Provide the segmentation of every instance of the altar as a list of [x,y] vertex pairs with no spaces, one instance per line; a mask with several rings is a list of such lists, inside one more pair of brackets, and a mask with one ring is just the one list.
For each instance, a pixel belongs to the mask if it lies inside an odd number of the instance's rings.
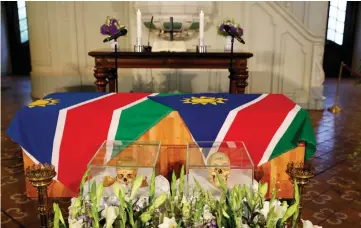
[[[132,93],[54,93],[32,103],[18,111],[7,131],[8,135],[23,148],[25,168],[35,163],[53,163],[58,174],[49,188],[49,197],[73,197],[77,194],[81,177],[86,170],[88,162],[105,140],[154,141],[161,141],[161,147],[158,160],[160,168],[160,175],[170,178],[172,170],[179,171],[186,161],[187,143],[199,141],[243,141],[255,166],[255,180],[268,183],[271,190],[275,188],[279,189],[277,196],[283,198],[293,198],[293,188],[288,176],[285,172],[287,163],[291,161],[302,162],[310,158],[315,151],[315,138],[310,120],[307,112],[284,96],[279,94],[212,94],[208,93],[200,94],[182,94],[178,95],[164,94]],[[36,189],[28,181],[26,185],[28,197],[36,197]]]

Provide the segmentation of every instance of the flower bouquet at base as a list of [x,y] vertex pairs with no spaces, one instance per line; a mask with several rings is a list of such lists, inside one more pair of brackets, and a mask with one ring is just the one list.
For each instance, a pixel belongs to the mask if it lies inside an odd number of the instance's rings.
[[[69,227],[79,227],[109,228],[113,227],[128,228],[141,228],[145,227],[164,228],[187,227],[202,228],[206,227],[221,228],[249,228],[253,227],[266,228],[285,228],[288,221],[288,227],[296,227],[300,198],[297,183],[294,183],[295,189],[294,203],[290,206],[285,202],[281,202],[274,197],[277,190],[273,190],[271,201],[264,200],[268,189],[268,184],[266,183],[250,188],[245,185],[236,185],[232,188],[228,189],[221,178],[217,175],[218,180],[221,184],[222,195],[219,200],[213,198],[209,192],[205,191],[195,179],[195,185],[189,190],[192,194],[184,194],[184,168],[182,167],[179,184],[175,184],[177,180],[175,173],[173,172],[170,190],[155,197],[155,176],[153,172],[150,183],[149,195],[145,197],[136,197],[136,193],[142,182],[142,176],[137,177],[133,182],[128,193],[121,188],[114,187],[115,199],[100,210],[97,208],[101,205],[103,185],[93,183],[89,196],[80,195],[74,199],[69,211]],[[55,228],[67,227],[58,205],[54,203],[54,219],[53,223]],[[308,228],[314,227],[310,221],[305,221],[303,227]],[[80,193],[82,193],[82,187],[88,174],[85,174],[80,187]]]

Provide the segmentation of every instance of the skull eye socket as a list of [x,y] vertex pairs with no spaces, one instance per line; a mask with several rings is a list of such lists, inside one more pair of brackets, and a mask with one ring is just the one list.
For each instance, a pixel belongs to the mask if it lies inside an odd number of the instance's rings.
[[132,175],[130,174],[127,175],[128,178],[132,178]]
[[220,174],[224,173],[223,172],[222,169],[219,169],[218,172]]
[[123,174],[120,174],[120,177],[123,178]]

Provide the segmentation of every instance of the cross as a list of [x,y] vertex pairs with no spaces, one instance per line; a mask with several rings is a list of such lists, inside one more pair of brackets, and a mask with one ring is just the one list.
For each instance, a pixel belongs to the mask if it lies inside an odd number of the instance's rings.
[[174,31],[173,17],[170,17],[170,30],[168,31],[163,31],[166,33],[170,33],[170,41],[173,41],[174,39],[174,33],[173,35]]

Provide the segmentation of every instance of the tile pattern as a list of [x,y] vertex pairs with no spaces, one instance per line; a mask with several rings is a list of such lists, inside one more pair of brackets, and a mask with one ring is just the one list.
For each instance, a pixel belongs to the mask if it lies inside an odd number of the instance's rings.
[[[309,111],[317,138],[317,151],[315,155],[309,162],[315,166],[317,174],[305,190],[303,218],[325,227],[361,227],[361,106],[361,86],[355,86],[349,81],[343,81],[341,86],[340,103],[343,110],[342,114],[334,115],[325,111]],[[22,162],[19,147],[8,138],[4,132],[17,110],[30,102],[30,83],[27,77],[22,78],[2,77],[1,118],[1,209],[1,227],[39,227],[39,219],[36,211],[37,209],[36,200],[26,198]],[[326,80],[325,85],[326,107],[331,107],[336,86],[335,80]],[[67,208],[70,204],[70,199],[53,199],[49,202],[58,202],[66,217]],[[360,153],[352,157],[348,157],[355,152]]]

